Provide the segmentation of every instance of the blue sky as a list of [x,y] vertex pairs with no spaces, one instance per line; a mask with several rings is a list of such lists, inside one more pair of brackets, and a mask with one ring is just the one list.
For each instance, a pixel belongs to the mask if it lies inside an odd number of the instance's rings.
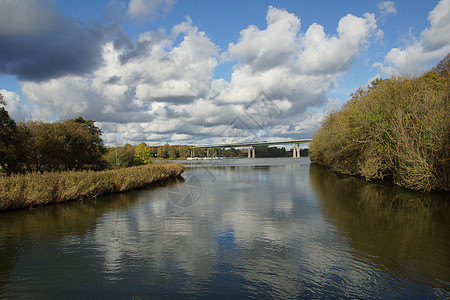
[[65,0],[0,0],[0,91],[7,103],[7,109],[16,121],[35,120],[52,121],[80,116],[95,120],[102,129],[106,142],[161,144],[206,144],[218,142],[309,138],[319,127],[322,118],[345,102],[351,92],[366,85],[375,78],[404,74],[420,74],[429,69],[450,52],[450,0],[428,1],[286,1],[126,0],[69,1]]

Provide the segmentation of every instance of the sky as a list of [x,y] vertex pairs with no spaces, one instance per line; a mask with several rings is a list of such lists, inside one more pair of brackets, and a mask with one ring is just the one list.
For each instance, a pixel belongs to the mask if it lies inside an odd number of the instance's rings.
[[81,116],[94,121],[102,129],[104,142],[109,145],[146,143],[150,145],[177,144],[199,145],[241,142],[276,141],[309,138],[317,131],[326,114],[339,109],[356,89],[367,86],[374,79],[407,74],[419,75],[430,69],[450,52],[450,0],[344,1],[325,0],[305,1],[264,0],[228,1],[198,0],[0,0],[0,91],[7,104],[6,108],[15,121],[39,121],[52,122]]

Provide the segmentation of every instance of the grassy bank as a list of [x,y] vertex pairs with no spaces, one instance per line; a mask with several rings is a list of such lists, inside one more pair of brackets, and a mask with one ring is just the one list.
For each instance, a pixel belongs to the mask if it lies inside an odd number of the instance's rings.
[[159,162],[148,165],[99,172],[87,171],[75,171],[56,173],[37,173],[21,175],[0,176],[0,211],[28,208],[57,203],[76,200],[92,199],[100,195],[109,193],[122,192],[145,186],[171,177],[175,177],[181,174],[185,170],[183,165],[176,163],[169,163]]
[[418,77],[395,77],[388,79],[374,81],[370,87],[356,91],[340,111],[330,114],[324,121],[321,128],[313,137],[313,141],[310,146],[310,157],[312,161],[330,167],[337,172],[363,176],[368,180],[377,179],[391,179],[398,185],[409,189],[426,192],[434,190],[450,190],[450,96],[449,73],[432,71]]

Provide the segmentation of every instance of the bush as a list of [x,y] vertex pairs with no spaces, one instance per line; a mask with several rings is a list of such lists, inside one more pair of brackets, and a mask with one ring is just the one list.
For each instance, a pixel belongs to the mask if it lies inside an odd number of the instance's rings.
[[340,111],[330,114],[324,121],[321,128],[313,137],[313,141],[310,146],[310,156],[312,161],[328,166],[338,172],[362,176],[369,180],[389,178],[399,185],[411,189],[420,191],[443,190],[450,190],[450,113],[448,72],[430,71],[418,78],[400,77],[374,81],[367,89],[356,91]]

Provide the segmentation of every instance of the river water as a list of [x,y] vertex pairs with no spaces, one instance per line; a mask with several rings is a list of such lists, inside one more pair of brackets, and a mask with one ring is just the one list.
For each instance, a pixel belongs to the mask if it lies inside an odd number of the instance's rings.
[[260,298],[450,298],[450,200],[448,194],[417,194],[385,183],[368,183],[361,179],[334,174],[326,169],[309,163],[308,158],[262,159],[185,161],[187,168],[183,178],[128,193],[105,196],[91,202],[75,202],[23,211],[0,213],[0,298],[139,298],[220,298],[225,299]]

